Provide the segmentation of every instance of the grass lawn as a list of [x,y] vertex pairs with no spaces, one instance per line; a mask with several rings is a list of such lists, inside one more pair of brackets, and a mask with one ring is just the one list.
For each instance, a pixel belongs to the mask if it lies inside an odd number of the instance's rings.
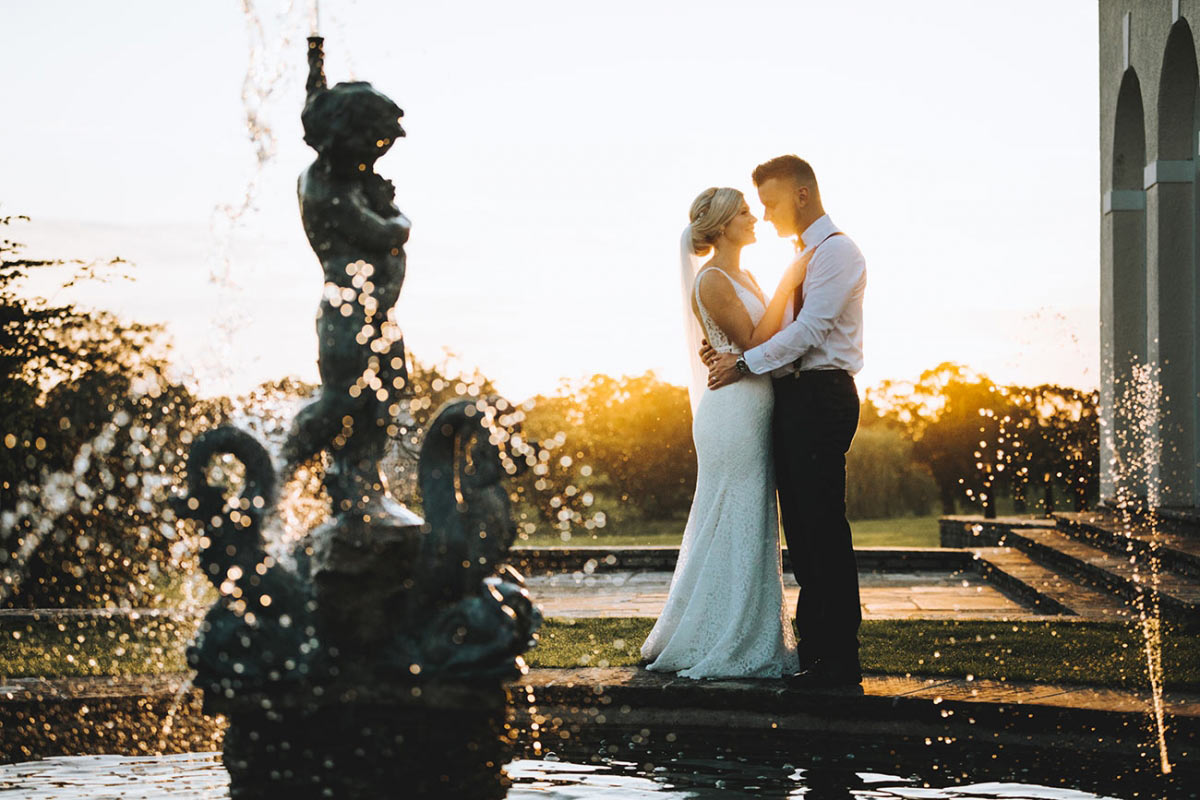
[[[1142,640],[1124,625],[1113,623],[1017,623],[905,620],[866,620],[860,630],[861,656],[864,671],[884,674],[959,677],[972,676],[983,679],[1098,685],[1113,688],[1149,688]],[[540,645],[527,655],[527,661],[534,667],[616,666],[638,664],[640,647],[653,624],[652,618],[617,619],[550,620],[542,631]],[[1173,636],[1164,643],[1163,661],[1168,688],[1200,690],[1200,636]]]
[[[860,632],[862,664],[868,672],[901,675],[937,676],[1079,684],[1138,689],[1148,687],[1142,639],[1128,627],[1117,623],[979,622],[903,620],[867,620]],[[171,673],[186,670],[183,651],[190,634],[168,621],[93,620],[50,623],[0,629],[0,677]],[[599,618],[578,620],[550,619],[542,629],[538,646],[525,656],[532,667],[622,666],[638,663],[640,648],[654,621],[647,618]],[[1164,644],[1163,660],[1168,688],[1200,691],[1200,636],[1169,635]]]
[[40,621],[33,624],[19,626],[6,622],[0,628],[0,677],[132,675],[179,672],[187,669],[184,650],[192,635],[191,625],[184,629],[177,623],[168,619],[150,618],[132,620],[126,617],[69,620],[65,622]]
[[936,547],[940,546],[938,523],[939,515],[918,517],[903,517],[887,519],[863,520],[850,520],[854,546],[859,547],[889,546],[894,547]]
[[[611,531],[603,529],[598,532],[583,531],[571,534],[569,540],[563,540],[559,532],[541,531],[517,542],[517,546],[584,546],[679,545],[686,519],[629,522]],[[937,515],[870,520],[851,520],[850,524],[855,546],[939,547]]]

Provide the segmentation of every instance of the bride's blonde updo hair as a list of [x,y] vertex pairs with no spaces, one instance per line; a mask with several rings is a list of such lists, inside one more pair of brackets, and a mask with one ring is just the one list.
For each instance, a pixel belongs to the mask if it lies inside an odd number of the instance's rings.
[[729,222],[737,216],[745,201],[741,191],[726,187],[711,187],[702,192],[693,202],[689,214],[692,233],[691,247],[694,254],[702,256],[708,253]]

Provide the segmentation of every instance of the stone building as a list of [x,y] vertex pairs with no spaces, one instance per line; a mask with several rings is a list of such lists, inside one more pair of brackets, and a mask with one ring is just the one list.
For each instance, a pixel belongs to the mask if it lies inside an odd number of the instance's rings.
[[[1101,346],[1102,372],[1101,497],[1111,504],[1129,491],[1166,510],[1200,508],[1200,351],[1198,214],[1200,131],[1196,26],[1200,24],[1200,0],[1100,0],[1099,31],[1102,244],[1101,249]],[[1155,383],[1137,380],[1140,366],[1162,387],[1158,402],[1146,402],[1155,392],[1138,391]]]

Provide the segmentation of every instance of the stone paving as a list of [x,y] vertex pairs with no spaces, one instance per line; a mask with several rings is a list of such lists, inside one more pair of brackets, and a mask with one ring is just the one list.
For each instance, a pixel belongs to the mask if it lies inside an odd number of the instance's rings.
[[[911,572],[864,572],[859,575],[863,616],[868,619],[922,618],[929,619],[1046,619],[1046,615],[1036,613],[1007,596],[974,573],[954,572],[915,571]],[[527,580],[529,590],[546,615],[552,617],[658,617],[665,603],[672,573],[664,571],[614,571],[589,574],[580,572],[530,576]],[[799,588],[790,575],[785,575],[785,607],[795,608]]]
[[[1003,519],[976,525],[974,518],[947,517],[942,520],[943,544],[969,545],[932,548],[856,547],[863,615],[869,619],[896,618],[1010,620],[1060,619],[1103,621],[1126,620],[1131,616],[1129,599],[1112,593],[1106,586],[1084,582],[1018,547],[998,546],[1002,528],[1011,537],[1045,520]],[[679,548],[670,546],[574,547],[526,547],[514,549],[516,565],[527,577],[535,597],[551,616],[576,617],[603,616],[658,616],[664,603]],[[792,581],[786,548],[783,552],[785,583],[789,606],[794,606],[798,588]]]
[[1072,614],[1095,620],[1128,620],[1137,610],[1110,593],[1081,584],[1038,562],[1022,551],[1012,547],[974,547],[981,576],[993,585],[1006,588],[1025,602],[1046,613]]

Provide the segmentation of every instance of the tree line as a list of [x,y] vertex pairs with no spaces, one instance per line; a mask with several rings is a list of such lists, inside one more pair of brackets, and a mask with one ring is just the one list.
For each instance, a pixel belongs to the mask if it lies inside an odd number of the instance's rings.
[[[1095,502],[1098,492],[1098,393],[1052,385],[1003,387],[962,365],[943,363],[911,382],[887,381],[868,389],[861,409],[860,426],[847,457],[847,511],[851,519],[966,512],[994,516],[1000,500],[1008,501],[1015,513],[1049,512],[1065,502],[1077,510]],[[597,375],[579,385],[565,386],[555,395],[536,398],[526,423],[538,439],[553,441],[563,458],[549,463],[534,487],[525,486],[522,497],[535,500],[542,520],[561,526],[589,518],[578,497],[586,486],[590,508],[606,509],[606,517],[660,519],[687,514],[695,478],[695,456],[691,440],[691,419],[686,390],[647,374],[629,377]]]
[[1048,513],[1064,505],[1080,510],[1097,502],[1099,489],[1099,392],[1048,384],[1033,386],[998,385],[989,378],[960,364],[944,363],[921,374],[915,382],[886,381],[866,392],[862,422],[867,428],[878,426],[901,432],[911,444],[913,458],[928,470],[937,487],[940,512],[948,515],[964,507],[995,517],[1000,500],[1009,500],[1015,513]]

